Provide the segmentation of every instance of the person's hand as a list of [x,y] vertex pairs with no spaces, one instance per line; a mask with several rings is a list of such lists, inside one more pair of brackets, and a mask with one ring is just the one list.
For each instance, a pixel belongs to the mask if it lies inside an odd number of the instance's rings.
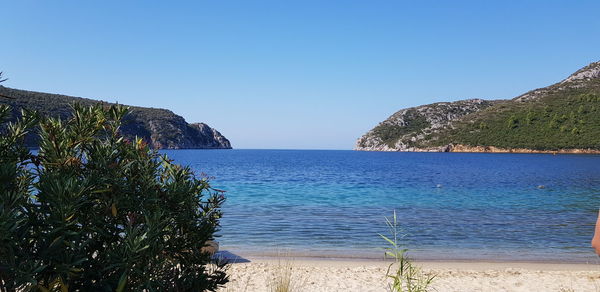
[[600,257],[600,212],[596,223],[594,235],[591,242],[592,247],[595,249],[596,255],[597,253]]

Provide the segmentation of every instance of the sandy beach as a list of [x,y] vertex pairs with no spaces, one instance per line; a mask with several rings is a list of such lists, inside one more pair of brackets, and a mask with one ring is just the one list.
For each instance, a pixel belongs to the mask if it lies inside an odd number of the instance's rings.
[[[444,292],[457,291],[558,291],[564,292],[577,291],[600,291],[600,264],[525,263],[517,262],[418,262],[425,273],[437,275],[432,285],[432,291]],[[293,286],[299,291],[388,291],[385,275],[389,263],[383,261],[367,260],[363,261],[357,260],[305,259],[284,260],[257,258],[245,263],[232,264],[229,271],[230,281],[223,291],[271,291],[269,286],[285,266],[291,266],[291,277]]]

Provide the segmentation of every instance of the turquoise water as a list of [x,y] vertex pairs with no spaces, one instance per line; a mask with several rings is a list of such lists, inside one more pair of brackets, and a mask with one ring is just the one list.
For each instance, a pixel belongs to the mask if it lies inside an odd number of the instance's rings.
[[591,155],[495,154],[416,153],[297,150],[174,150],[164,152],[178,163],[189,165],[197,171],[213,177],[213,186],[227,191],[219,240],[223,249],[245,255],[272,255],[282,251],[298,256],[381,258],[381,247],[386,246],[377,233],[386,233],[385,218],[396,211],[406,236],[404,240],[414,257],[421,259],[461,259],[596,262],[589,244],[600,201],[600,156]]

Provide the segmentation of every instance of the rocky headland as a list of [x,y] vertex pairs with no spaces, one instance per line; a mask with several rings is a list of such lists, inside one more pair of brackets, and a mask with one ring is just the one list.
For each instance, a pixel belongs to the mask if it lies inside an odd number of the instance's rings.
[[[121,130],[123,136],[129,139],[140,137],[155,149],[232,149],[230,141],[218,131],[204,123],[187,123],[184,118],[168,110],[164,109],[130,106],[130,113],[124,118]],[[45,116],[68,118],[71,114],[71,105],[76,103],[86,106],[102,103],[108,105],[112,103],[85,98],[15,89],[0,86],[0,104],[7,104],[12,107],[13,120],[19,116],[21,109],[34,110]],[[27,142],[28,146],[35,147],[37,142],[30,138]]]
[[358,139],[354,149],[364,151],[460,152],[525,153],[570,153],[574,154],[591,153],[600,153],[600,62],[595,62],[578,70],[563,80],[547,87],[532,90],[509,100],[494,100],[470,99],[453,102],[443,102],[403,109],[395,113]]

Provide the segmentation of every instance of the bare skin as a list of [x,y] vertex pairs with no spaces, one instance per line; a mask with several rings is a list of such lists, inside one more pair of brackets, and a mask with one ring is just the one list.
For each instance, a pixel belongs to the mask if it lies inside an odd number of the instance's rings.
[[596,255],[597,253],[600,257],[600,211],[599,214],[596,224],[595,228],[595,232],[591,242],[592,247],[595,249]]

